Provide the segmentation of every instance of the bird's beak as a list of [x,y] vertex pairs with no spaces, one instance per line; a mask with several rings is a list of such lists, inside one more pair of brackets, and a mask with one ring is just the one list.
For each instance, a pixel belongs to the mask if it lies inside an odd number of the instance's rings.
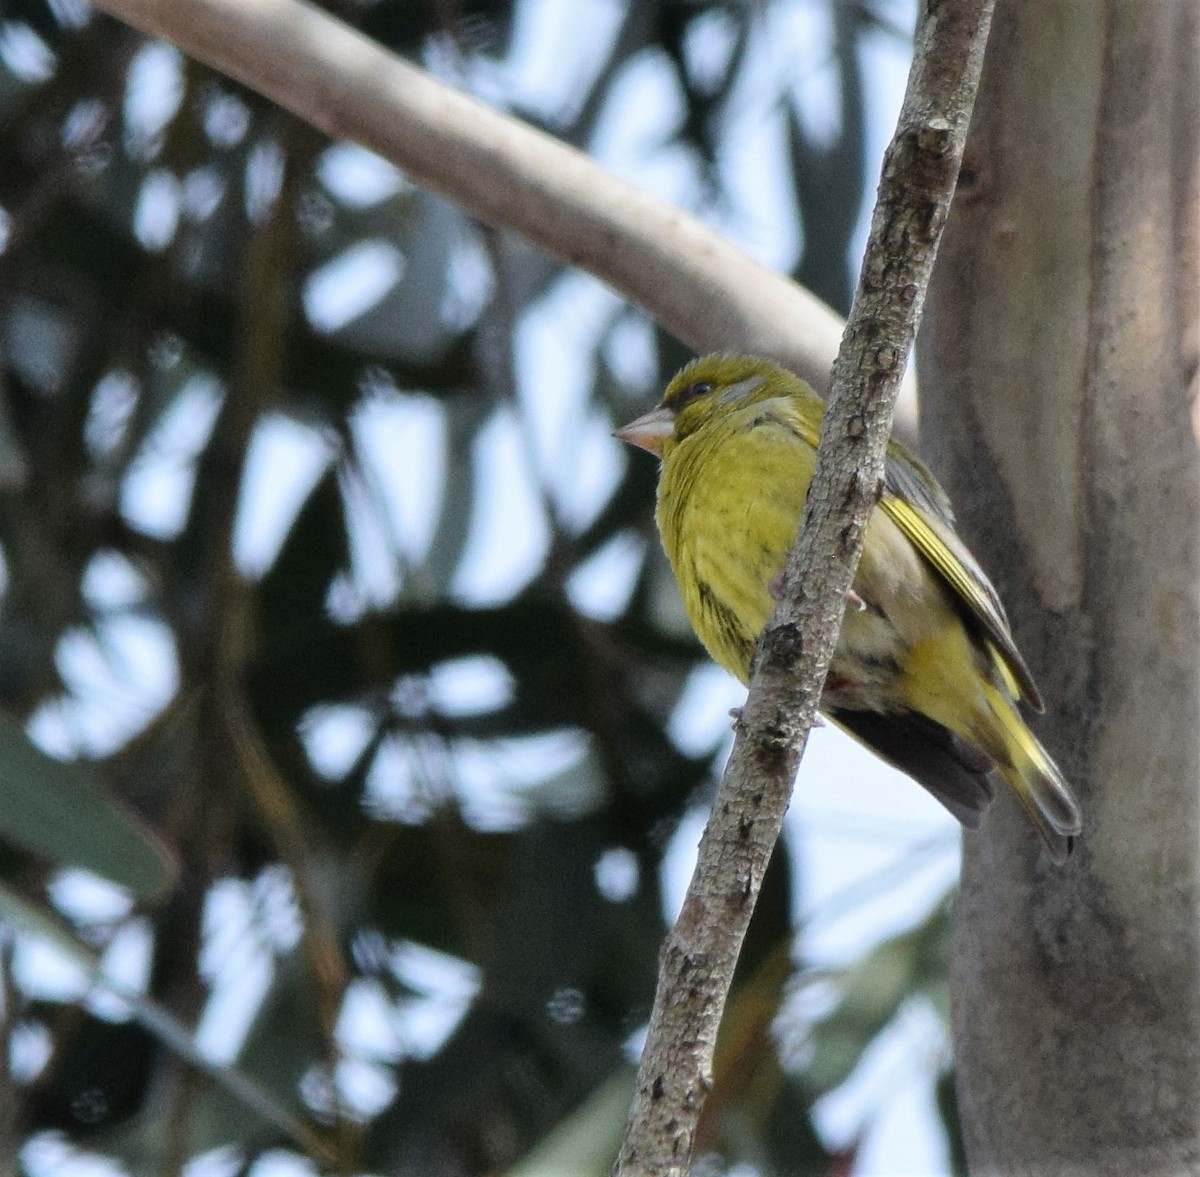
[[621,440],[637,446],[658,456],[662,455],[665,441],[673,435],[675,424],[675,414],[672,409],[660,406],[656,408],[614,431],[614,436]]

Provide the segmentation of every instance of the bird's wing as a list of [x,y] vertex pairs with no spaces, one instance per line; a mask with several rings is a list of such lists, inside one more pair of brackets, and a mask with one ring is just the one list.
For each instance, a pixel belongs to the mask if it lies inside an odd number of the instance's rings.
[[939,519],[951,528],[955,526],[955,519],[951,505],[945,492],[928,469],[913,452],[894,438],[889,442],[885,462],[885,485],[901,497]]
[[[884,484],[880,505],[906,537],[940,575],[983,628],[986,638],[996,654],[996,664],[1007,679],[1011,693],[1021,697],[1039,712],[1045,710],[1039,690],[1011,634],[1006,614],[994,587],[954,529],[954,516],[947,496],[926,467],[902,445],[891,442],[886,456]],[[815,451],[818,443],[819,423],[808,419],[794,402],[782,413]],[[779,401],[771,401],[766,404],[779,412]]]
[[1013,639],[1001,602],[986,575],[940,511],[930,510],[907,496],[886,477],[880,506],[943,579],[981,625],[988,640],[998,656],[998,662],[1011,678],[1010,687],[1038,711],[1045,709],[1040,694],[1030,672]]

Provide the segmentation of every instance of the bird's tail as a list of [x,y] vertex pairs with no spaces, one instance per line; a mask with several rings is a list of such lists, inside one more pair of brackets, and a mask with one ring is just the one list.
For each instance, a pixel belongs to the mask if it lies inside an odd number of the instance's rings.
[[996,725],[981,743],[996,762],[997,769],[1012,788],[1056,862],[1063,863],[1070,853],[1073,838],[1082,831],[1082,816],[1078,803],[1060,770],[1024,722],[1013,703],[1001,688],[989,683],[984,688]]

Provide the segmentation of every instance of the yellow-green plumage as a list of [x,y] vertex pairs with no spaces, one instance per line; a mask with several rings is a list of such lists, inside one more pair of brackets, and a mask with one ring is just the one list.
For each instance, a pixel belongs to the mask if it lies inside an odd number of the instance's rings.
[[[1041,710],[1041,698],[1014,642],[995,590],[956,534],[946,496],[922,464],[895,441],[889,447],[884,493],[868,524],[863,552],[822,700],[822,710],[878,752],[921,781],[966,824],[974,826],[993,796],[987,773],[993,766],[1015,791],[1055,858],[1062,861],[1081,826],[1079,810],[1059,770],[1023,722],[1015,705],[1022,699]],[[695,361],[674,377],[659,407],[617,434],[662,456],[656,520],[693,626],[713,658],[746,683],[757,638],[775,608],[772,587],[796,534],[813,471],[823,403],[800,379],[762,358],[716,355]]]

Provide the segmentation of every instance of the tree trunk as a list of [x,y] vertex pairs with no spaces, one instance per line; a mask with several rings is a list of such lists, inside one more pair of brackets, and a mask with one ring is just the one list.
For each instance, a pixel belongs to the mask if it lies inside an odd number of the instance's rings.
[[963,1126],[972,1173],[1175,1176],[1200,1169],[1200,922],[1197,917],[1200,768],[1200,492],[1197,399],[1200,244],[1200,5],[1193,0],[999,0],[960,188],[939,258],[919,348],[925,448],[959,509],[963,532],[998,584],[1048,704],[1038,731],[1082,796],[1086,823],[1072,860],[1061,869],[1048,862],[1004,793],[980,834],[966,837],[951,976],[955,1045]]

